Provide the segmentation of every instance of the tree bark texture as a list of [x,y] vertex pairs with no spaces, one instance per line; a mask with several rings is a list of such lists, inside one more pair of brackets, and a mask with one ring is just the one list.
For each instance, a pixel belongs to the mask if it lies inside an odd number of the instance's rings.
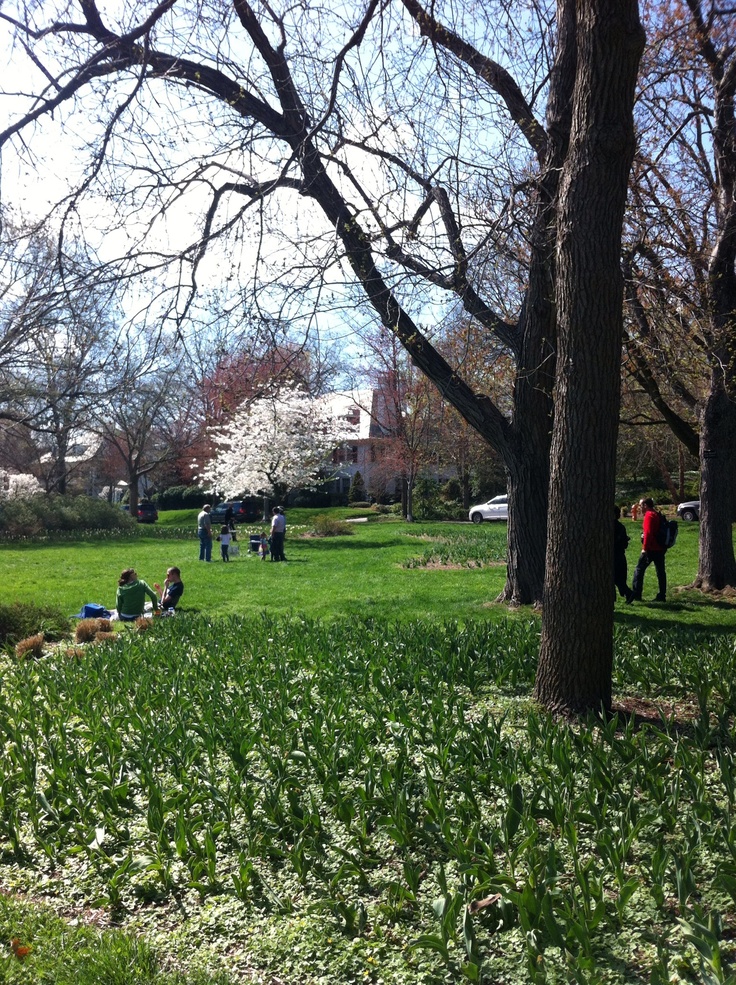
[[558,347],[542,633],[535,697],[553,712],[578,713],[611,706],[613,634],[613,509],[622,330],[623,283],[620,268],[621,235],[628,176],[635,147],[632,112],[635,83],[644,41],[636,0],[578,0],[577,11],[577,65],[570,144],[562,175],[557,227],[557,263],[556,284]]
[[732,523],[736,517],[736,403],[722,381],[714,381],[702,411],[700,434],[701,438],[700,453],[701,473],[700,492],[701,506],[698,574],[692,586],[702,591],[719,591],[736,584],[736,562],[734,554]]
[[544,584],[550,457],[553,417],[553,393],[556,367],[555,236],[560,176],[569,145],[572,103],[577,60],[574,3],[560,4],[556,55],[551,79],[546,122],[548,135],[537,188],[537,210],[532,231],[528,285],[519,322],[521,342],[513,393],[513,422],[509,439],[509,452],[505,457],[509,498],[507,581],[499,600],[514,604],[541,603]]
[[718,192],[716,196],[716,243],[710,259],[708,274],[710,306],[709,316],[712,347],[710,391],[702,409],[700,438],[701,502],[699,564],[695,587],[707,591],[736,586],[736,561],[734,556],[732,524],[736,517],[736,57],[732,47],[724,46],[720,53],[712,43],[697,0],[687,0],[700,36],[702,50],[710,69],[715,93],[715,113],[713,141],[718,179]]

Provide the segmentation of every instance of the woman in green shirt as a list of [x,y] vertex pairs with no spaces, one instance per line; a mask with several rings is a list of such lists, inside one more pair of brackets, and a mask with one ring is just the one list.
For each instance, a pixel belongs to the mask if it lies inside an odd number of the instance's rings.
[[119,619],[126,621],[132,621],[143,615],[145,609],[146,595],[151,599],[154,611],[158,610],[158,597],[156,593],[145,581],[138,579],[135,569],[131,568],[122,571],[118,584],[116,600],[116,606]]

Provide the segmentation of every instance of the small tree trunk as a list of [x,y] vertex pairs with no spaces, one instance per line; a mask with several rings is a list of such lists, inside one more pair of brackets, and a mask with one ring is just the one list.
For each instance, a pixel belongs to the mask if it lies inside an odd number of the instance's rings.
[[535,469],[531,454],[524,456],[508,474],[509,514],[507,541],[508,562],[506,583],[503,592],[497,600],[513,605],[541,603],[544,579],[545,555],[547,536],[548,458],[541,449]]
[[409,474],[406,479],[405,483],[406,499],[406,518],[407,522],[414,522],[413,512],[414,474]]

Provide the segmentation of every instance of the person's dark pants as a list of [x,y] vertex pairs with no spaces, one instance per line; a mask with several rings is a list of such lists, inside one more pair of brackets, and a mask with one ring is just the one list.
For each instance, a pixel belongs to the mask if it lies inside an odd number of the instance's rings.
[[284,546],[285,534],[280,532],[272,532],[271,537],[271,561],[284,561]]
[[622,554],[618,555],[614,553],[614,584],[621,597],[629,599],[632,593],[627,584],[627,578],[628,572],[626,555]]
[[665,551],[643,551],[637,564],[633,577],[632,588],[635,599],[641,600],[643,587],[644,575],[650,564],[654,564],[658,580],[658,591],[657,600],[662,601],[666,600],[666,588]]
[[228,562],[229,560],[229,545],[225,544],[221,544],[221,553],[223,561]]
[[203,528],[199,532],[200,549],[199,558],[200,561],[211,561],[212,539],[207,530]]

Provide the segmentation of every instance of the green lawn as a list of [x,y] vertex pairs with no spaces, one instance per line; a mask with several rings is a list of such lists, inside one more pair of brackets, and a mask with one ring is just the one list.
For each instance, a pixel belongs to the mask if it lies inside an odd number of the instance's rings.
[[[0,653],[0,943],[0,981],[28,985],[236,985],[242,981],[272,985],[452,985],[456,982],[622,985],[684,982],[733,984],[736,971],[736,659],[734,602],[677,590],[697,571],[697,526],[685,524],[668,559],[672,601],[616,607],[614,697],[621,717],[570,724],[549,718],[531,702],[539,632],[538,614],[492,604],[503,583],[504,525],[363,523],[349,536],[321,539],[310,536],[305,514],[290,523],[285,566],[246,556],[229,564],[199,564],[195,536],[171,536],[182,521],[120,539],[0,547],[4,573],[0,600],[40,598],[73,613],[83,601],[112,602],[117,571],[132,564],[152,582],[172,563],[180,565],[187,588],[182,616],[153,621],[143,634],[126,626],[113,640],[70,653],[63,646],[34,661]],[[632,524],[631,567],[638,528]],[[651,571],[645,596],[656,592]]]
[[[186,587],[183,610],[212,614],[299,614],[328,619],[488,619],[506,615],[507,608],[491,605],[504,585],[505,524],[405,523],[400,521],[352,523],[353,535],[322,538],[310,536],[309,511],[290,511],[285,564],[264,563],[248,551],[248,533],[261,527],[241,531],[241,556],[224,565],[219,558],[219,545],[213,544],[213,564],[200,563],[192,511],[179,511],[172,516],[164,512],[161,527],[140,529],[136,539],[108,539],[58,543],[0,544],[0,559],[4,575],[0,590],[0,601],[40,600],[60,606],[69,615],[93,600],[112,608],[119,571],[132,565],[145,581],[163,583],[167,566],[179,566]],[[734,626],[734,605],[727,600],[715,601],[680,588],[693,580],[697,570],[697,524],[681,524],[677,546],[668,554],[669,602],[626,606],[617,600],[617,619],[635,625],[677,623],[716,628]],[[630,523],[629,578],[638,555],[639,526]],[[656,574],[650,568],[645,583],[645,601],[656,595]],[[172,528],[183,529],[180,538]]]
[[[484,612],[483,606],[500,592],[504,578],[504,567],[441,569],[408,569],[402,565],[411,557],[422,555],[430,542],[421,534],[428,528],[399,523],[354,525],[352,536],[317,538],[308,536],[308,528],[290,523],[287,539],[286,564],[265,563],[248,551],[247,531],[241,532],[241,556],[225,564],[219,559],[219,544],[213,543],[213,563],[198,562],[199,543],[193,533],[188,539],[162,540],[144,531],[135,541],[116,539],[57,544],[0,545],[0,558],[5,575],[0,590],[0,601],[40,599],[59,605],[70,614],[79,610],[81,603],[95,601],[112,608],[119,571],[132,565],[148,583],[163,582],[168,565],[179,566],[185,586],[183,609],[211,614],[300,613],[333,619],[381,616],[391,619],[454,617],[462,619]],[[486,527],[478,532],[468,525],[463,529],[482,544],[490,541],[497,552],[502,550],[505,529]],[[453,525],[436,525],[431,536],[457,533]]]

